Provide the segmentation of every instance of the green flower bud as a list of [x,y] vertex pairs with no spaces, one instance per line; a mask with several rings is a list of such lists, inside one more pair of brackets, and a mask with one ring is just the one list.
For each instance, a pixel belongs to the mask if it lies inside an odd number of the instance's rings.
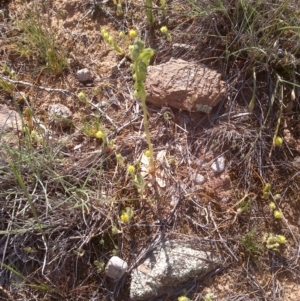
[[166,26],[162,26],[160,29],[160,30],[163,34],[167,34],[168,32],[168,28]]
[[283,139],[281,137],[277,136],[275,139],[275,145],[278,146],[282,146],[283,142]]
[[108,32],[104,29],[101,30],[102,37],[103,37],[106,41],[109,36]]
[[283,217],[282,213],[278,210],[275,210],[274,213],[273,212],[275,218],[278,219],[282,219]]
[[95,135],[96,138],[100,139],[104,137],[105,135],[102,131],[98,131]]
[[129,31],[129,34],[130,38],[134,39],[135,38],[138,36],[138,32],[136,30],[132,29]]
[[81,93],[77,93],[79,94],[77,95],[79,99],[84,100],[86,100],[86,94],[83,92],[79,92]]
[[112,36],[108,36],[107,41],[110,45],[112,45],[114,41]]

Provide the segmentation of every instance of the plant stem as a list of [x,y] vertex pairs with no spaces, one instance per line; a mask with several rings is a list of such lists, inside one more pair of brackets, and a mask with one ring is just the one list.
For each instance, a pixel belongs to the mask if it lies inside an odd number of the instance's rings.
[[155,20],[154,18],[152,4],[152,0],[144,0],[146,13],[148,22],[151,27],[153,25]]
[[143,120],[144,128],[148,145],[149,150],[150,154],[149,159],[149,173],[153,174],[154,172],[155,174],[154,154],[153,153],[153,146],[151,142],[150,131],[149,132],[148,114],[146,104],[146,98],[144,97],[141,98],[144,118]]

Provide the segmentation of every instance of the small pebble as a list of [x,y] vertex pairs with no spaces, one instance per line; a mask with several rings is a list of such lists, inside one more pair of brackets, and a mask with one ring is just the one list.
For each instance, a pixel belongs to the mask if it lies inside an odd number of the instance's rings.
[[50,120],[54,125],[63,127],[63,128],[68,126],[71,124],[72,114],[72,113],[69,108],[62,104],[58,103],[57,104],[53,104],[49,105],[48,109],[48,113],[50,118]]
[[201,174],[196,174],[194,178],[194,180],[193,178],[195,184],[200,185],[204,183],[205,181],[204,175],[203,177]]
[[78,81],[83,82],[84,82],[88,81],[92,79],[92,75],[89,69],[85,68],[83,69],[78,70],[76,74],[77,76]]
[[217,158],[215,162],[213,162],[213,165],[212,163],[211,167],[215,174],[222,173],[225,169],[225,160],[224,156],[220,156],[222,157]]
[[115,280],[117,280],[121,278],[127,270],[128,266],[126,262],[117,256],[113,256],[109,261],[106,266],[105,271],[106,276],[107,276]]

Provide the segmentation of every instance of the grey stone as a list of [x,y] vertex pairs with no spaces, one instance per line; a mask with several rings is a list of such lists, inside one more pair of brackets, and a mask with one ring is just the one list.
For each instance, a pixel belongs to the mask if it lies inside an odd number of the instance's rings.
[[5,105],[0,105],[0,131],[3,132],[8,132],[18,130],[22,130],[22,121],[19,115],[16,111],[12,110],[11,110]]
[[0,105],[0,136],[1,142],[4,142],[12,146],[17,144],[18,142],[18,135],[17,133],[22,130],[22,120],[20,116],[16,111],[12,110],[10,110],[8,106],[4,105]]
[[109,277],[115,280],[117,280],[121,278],[127,270],[128,266],[126,262],[120,258],[116,256],[113,256],[109,261],[105,269],[105,274]]
[[222,173],[225,169],[225,157],[223,156],[220,157],[219,156],[211,166],[212,170],[217,174]]
[[92,75],[89,69],[85,68],[83,69],[81,69],[77,71],[76,76],[77,74],[77,79],[81,82],[83,82],[88,81],[92,79]]
[[208,252],[201,251],[194,248],[190,245],[181,241],[172,240],[160,244],[151,252],[147,255],[145,261],[131,272],[130,298],[133,300],[148,300],[150,298],[175,291],[178,285],[186,282],[196,277],[201,277],[218,267],[220,263],[218,258],[214,257]]
[[202,185],[205,181],[204,175],[203,177],[202,175],[197,173],[196,175],[195,173],[194,180],[193,178],[195,184],[200,185]]
[[216,71],[205,66],[189,62],[179,59],[171,59],[169,62],[154,66],[150,66],[149,65],[145,84],[145,88],[147,93],[146,101],[158,107],[168,106],[187,111],[200,111],[209,114],[213,107],[217,105],[221,100],[225,93],[225,82],[221,80],[221,74]]
[[58,126],[64,128],[70,126],[71,123],[72,113],[69,108],[62,104],[58,103],[57,104],[53,104],[49,105],[48,109],[48,113],[50,118],[50,122],[56,126]]

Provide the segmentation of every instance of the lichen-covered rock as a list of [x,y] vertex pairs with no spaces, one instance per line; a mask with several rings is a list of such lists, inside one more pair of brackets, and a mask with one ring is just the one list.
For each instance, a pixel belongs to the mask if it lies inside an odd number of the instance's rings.
[[50,118],[50,123],[58,127],[65,128],[70,126],[72,122],[72,113],[69,108],[62,104],[58,103],[57,104],[53,104],[49,105],[48,109],[48,113]]
[[19,136],[18,131],[19,133],[22,129],[22,120],[20,116],[16,111],[12,110],[10,110],[8,106],[4,105],[0,105],[0,143],[4,143],[12,147],[16,146],[17,145],[19,140]]
[[183,110],[210,113],[211,109],[220,102],[225,93],[225,82],[221,80],[221,74],[216,71],[202,65],[185,61],[180,59],[171,59],[169,62],[155,66],[149,66],[145,86],[147,94],[146,101],[152,104],[160,107],[164,106],[168,106]]
[[190,280],[196,277],[201,277],[218,267],[220,263],[218,258],[211,256],[210,252],[206,252],[193,248],[189,244],[179,241],[174,240],[163,242],[156,247],[154,251],[150,252],[143,263],[131,272],[130,298],[133,300],[148,300],[153,297],[161,295],[165,293],[172,293],[176,288],[180,284]]
[[12,110],[11,110],[5,105],[0,105],[0,132],[5,132],[18,131],[22,130],[22,121],[19,115],[16,111]]

